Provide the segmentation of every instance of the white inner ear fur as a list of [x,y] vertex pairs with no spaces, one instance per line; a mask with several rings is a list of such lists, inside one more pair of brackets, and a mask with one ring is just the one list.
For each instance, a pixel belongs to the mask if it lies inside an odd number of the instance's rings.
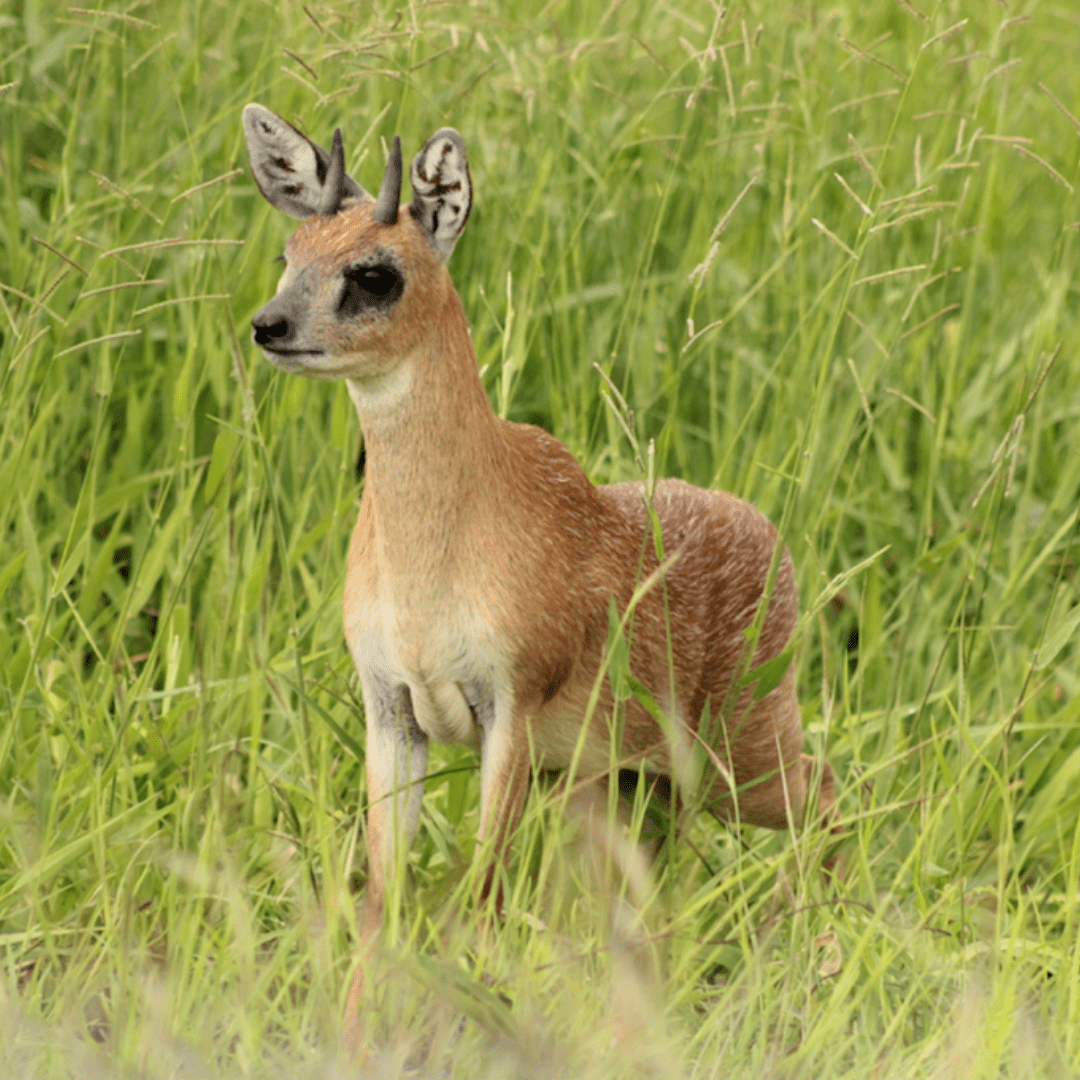
[[430,236],[441,258],[447,260],[464,229],[471,207],[471,183],[464,141],[454,128],[442,128],[431,137],[413,159],[410,174],[414,195],[412,212]]
[[[277,209],[293,218],[304,219],[316,212],[321,202],[322,189],[329,161],[329,154],[280,117],[260,104],[252,103],[243,109],[243,123],[252,172],[263,196]],[[346,177],[346,194],[354,198],[366,197],[366,192],[350,177]]]

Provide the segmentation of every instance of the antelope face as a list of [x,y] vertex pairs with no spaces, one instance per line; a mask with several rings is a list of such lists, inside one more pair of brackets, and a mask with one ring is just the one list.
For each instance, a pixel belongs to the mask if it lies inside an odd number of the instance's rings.
[[378,197],[373,200],[344,170],[344,152],[339,130],[330,154],[260,105],[248,105],[243,114],[252,169],[264,197],[284,213],[306,219],[290,239],[283,256],[286,266],[275,296],[252,320],[254,340],[272,362],[287,370],[320,378],[367,378],[384,374],[416,347],[426,311],[451,284],[443,266],[464,226],[471,203],[471,187],[463,141],[454,129],[442,129],[430,138],[411,165],[414,202],[402,212],[399,205],[402,174],[400,141],[396,136]]
[[311,216],[289,240],[284,254],[285,268],[275,296],[253,319],[253,337],[269,360],[286,370],[320,378],[365,377],[385,372],[395,359],[411,351],[418,300],[442,269],[425,239],[413,235],[417,226],[405,213],[392,227],[373,220],[371,203],[351,207],[331,217]]

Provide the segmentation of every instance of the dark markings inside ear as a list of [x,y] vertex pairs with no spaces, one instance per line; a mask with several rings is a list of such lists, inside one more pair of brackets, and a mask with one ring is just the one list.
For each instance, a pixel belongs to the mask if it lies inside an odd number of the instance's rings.
[[414,194],[411,214],[426,231],[443,259],[448,258],[463,230],[471,207],[471,184],[464,141],[455,129],[445,128],[435,133],[417,154],[412,163],[411,178]]
[[[328,198],[325,186],[330,176],[330,154],[282,119],[259,104],[250,104],[243,110],[243,121],[252,171],[263,196],[280,211],[300,219],[325,210]],[[345,173],[335,210],[343,198],[363,199],[368,196],[353,179]]]
[[364,476],[366,461],[366,446],[361,446],[356,466],[356,474],[358,479],[362,479]]

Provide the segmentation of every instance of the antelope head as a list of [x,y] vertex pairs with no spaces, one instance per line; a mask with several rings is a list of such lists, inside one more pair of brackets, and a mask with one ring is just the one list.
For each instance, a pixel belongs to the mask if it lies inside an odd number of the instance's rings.
[[286,370],[320,378],[368,379],[387,374],[404,357],[416,351],[435,311],[453,289],[444,265],[464,228],[471,206],[471,185],[464,143],[457,130],[444,127],[431,136],[412,162],[410,177],[415,197],[408,207],[400,207],[402,160],[400,139],[395,136],[377,198],[373,198],[346,172],[341,129],[336,130],[329,153],[263,106],[250,103],[242,112],[250,164],[261,193],[277,210],[304,221],[287,243],[283,256],[285,267],[275,297],[253,317],[253,337],[269,360]]

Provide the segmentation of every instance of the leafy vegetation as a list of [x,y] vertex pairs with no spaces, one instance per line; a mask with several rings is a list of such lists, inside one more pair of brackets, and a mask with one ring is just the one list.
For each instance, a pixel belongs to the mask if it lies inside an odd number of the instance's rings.
[[[780,523],[797,565],[804,607],[797,661],[808,742],[838,769],[847,877],[827,885],[815,861],[821,838],[727,830],[704,814],[649,867],[538,791],[515,842],[505,918],[492,929],[468,899],[478,786],[471,754],[438,749],[399,917],[373,970],[364,1032],[380,1068],[427,1075],[1065,1077],[1080,1071],[1080,678],[1077,674],[1080,314],[1080,18],[1068,3],[881,0],[871,4],[643,2],[242,5],[217,0],[82,7],[18,0],[0,12],[0,422],[0,1063],[23,1076],[350,1076],[337,1045],[365,862],[362,712],[338,614],[346,546],[357,503],[359,435],[345,388],[276,372],[248,342],[247,321],[272,292],[289,223],[263,203],[246,169],[239,112],[258,99],[324,141],[340,123],[352,172],[373,187],[395,131],[410,155],[444,122],[465,134],[477,198],[451,265],[494,404],[503,415],[544,425],[569,445],[598,482],[638,476],[652,444],[656,472],[739,492]],[[625,397],[630,441],[598,365]]]

